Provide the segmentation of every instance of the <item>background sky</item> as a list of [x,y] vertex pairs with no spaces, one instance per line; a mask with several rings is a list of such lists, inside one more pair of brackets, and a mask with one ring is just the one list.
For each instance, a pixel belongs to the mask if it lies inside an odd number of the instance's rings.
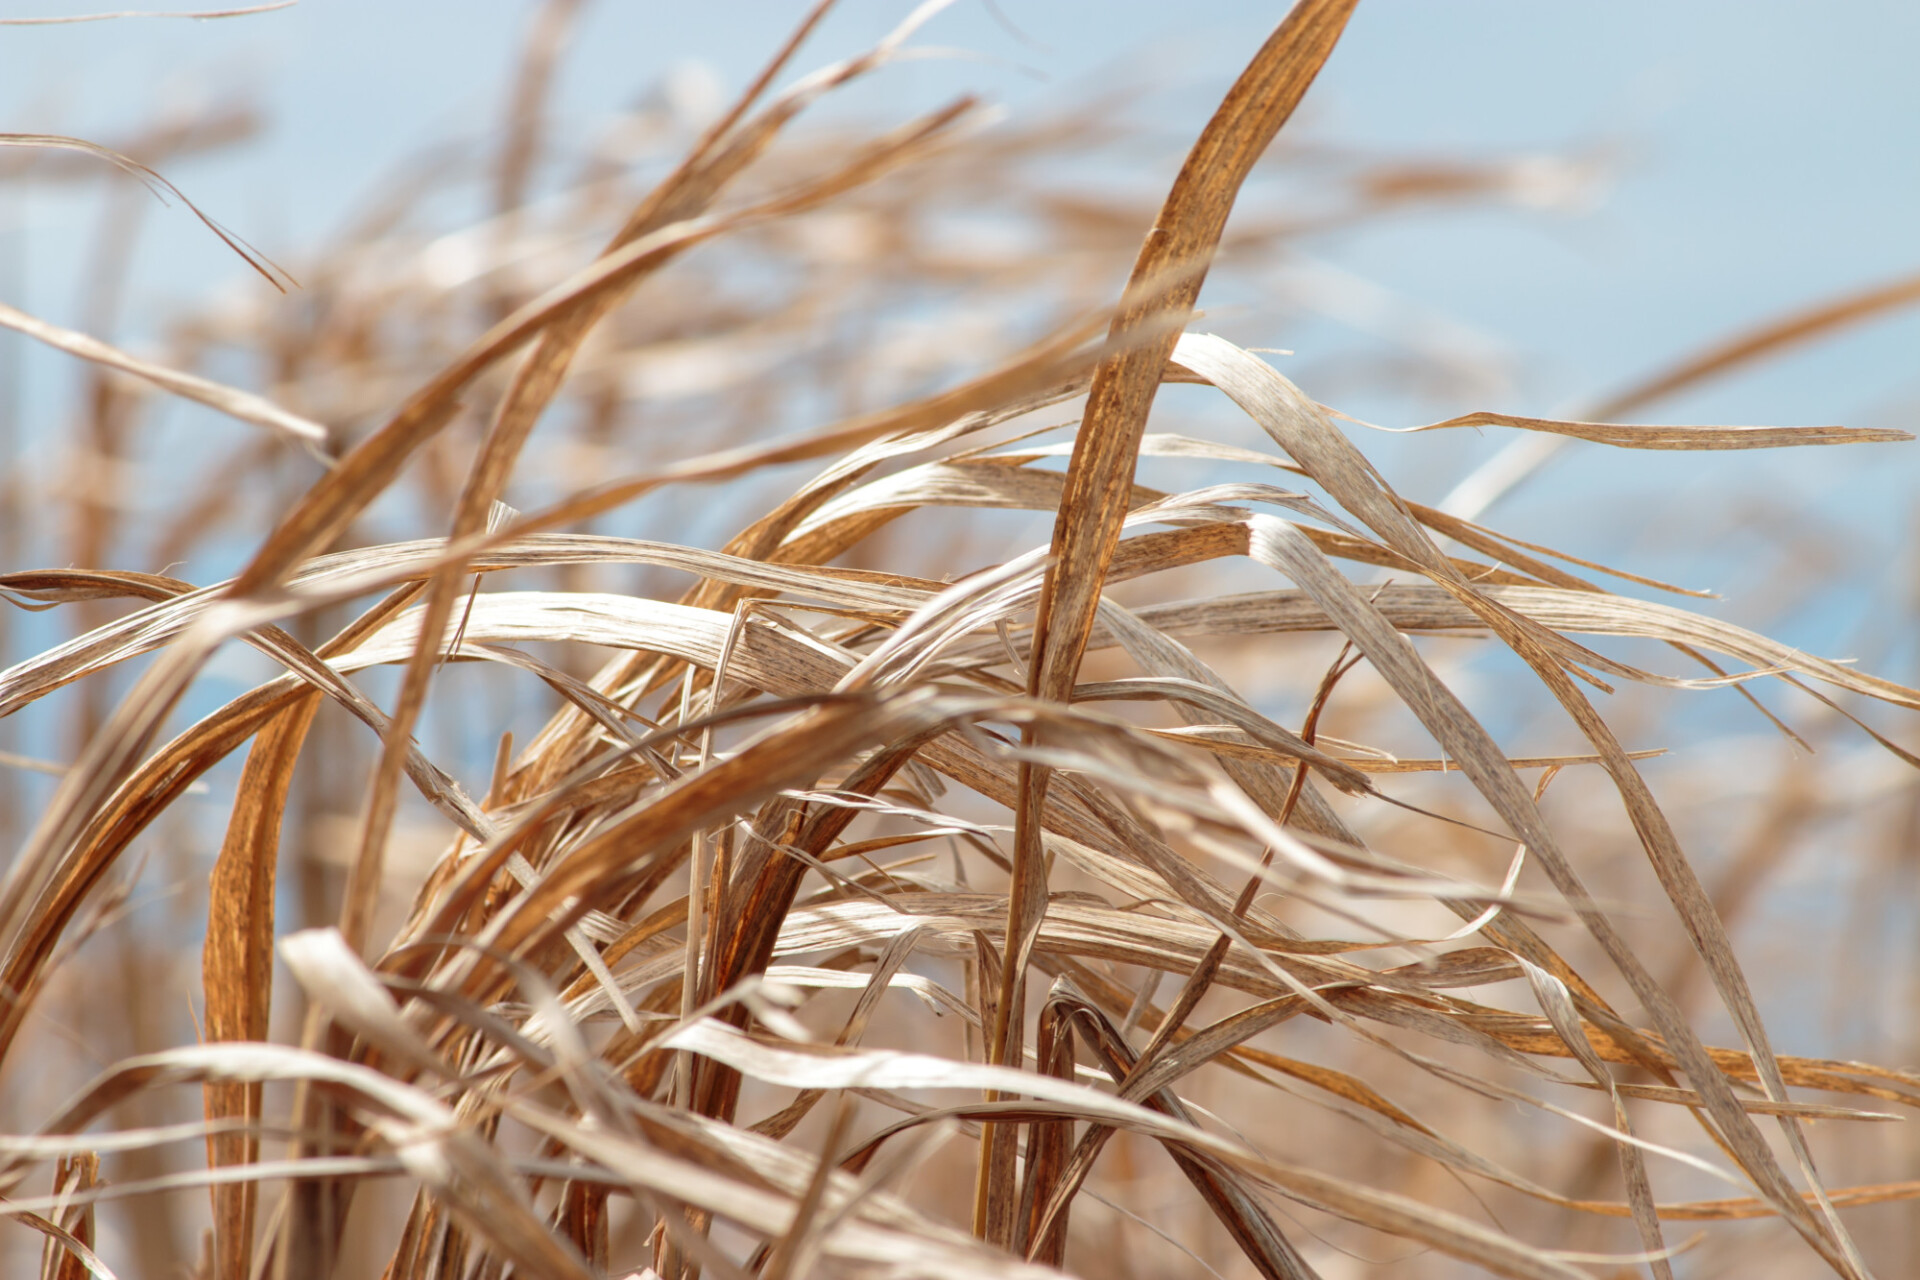
[[[1316,245],[1320,266],[1364,281],[1478,344],[1511,375],[1497,400],[1421,406],[1433,412],[1562,413],[1720,336],[1769,316],[1920,267],[1911,229],[1920,223],[1920,7],[1886,0],[1554,3],[1520,0],[1366,0],[1291,129],[1323,141],[1395,154],[1486,157],[1524,149],[1609,158],[1604,196],[1585,213],[1422,212]],[[311,244],[423,145],[493,132],[531,6],[526,0],[305,0],[288,11],[214,22],[150,20],[0,29],[0,129],[57,131],[113,142],[170,102],[240,93],[264,109],[268,126],[256,142],[166,170],[198,203],[271,254]],[[1785,619],[1744,617],[1806,645],[1841,651],[1904,581],[1920,446],[1697,458],[1578,450],[1500,508],[1497,524],[1568,546],[1568,527],[1605,526],[1640,568],[1735,592],[1749,585],[1714,541],[1732,495],[1761,495],[1832,527],[1876,574]],[[1125,0],[959,0],[927,26],[919,42],[965,53],[895,66],[827,108],[891,120],[967,89],[1027,114],[1119,89],[1144,129],[1189,139],[1285,6],[1196,0],[1178,7]],[[727,90],[738,86],[805,8],[792,0],[670,4],[592,2],[558,79],[554,128],[589,127],[675,69],[700,64]],[[1658,420],[1912,425],[1920,405],[1919,316],[1879,321],[1657,408]],[[100,183],[52,195],[0,191],[0,291],[50,320],[77,325]],[[139,245],[127,315],[202,293],[245,269],[178,209],[149,219]],[[1503,440],[1449,437],[1443,444],[1380,443],[1415,472],[1389,472],[1410,495],[1433,501]],[[899,0],[845,0],[796,65],[811,66],[866,45],[908,10]],[[1631,546],[1632,528],[1676,502],[1700,505],[1700,545]],[[1263,335],[1243,320],[1234,337],[1300,350],[1341,341],[1338,317],[1318,328]],[[1405,405],[1343,384],[1339,408],[1405,426]],[[27,355],[27,406],[64,377],[58,356]],[[89,2],[0,0],[4,18],[91,12]],[[1164,188],[1173,160],[1156,156],[1136,177],[1146,189]]]

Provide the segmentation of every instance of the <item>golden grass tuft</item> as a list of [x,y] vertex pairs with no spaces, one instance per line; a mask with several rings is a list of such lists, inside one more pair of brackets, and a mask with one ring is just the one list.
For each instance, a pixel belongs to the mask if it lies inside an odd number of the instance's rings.
[[[174,318],[164,358],[124,351],[0,304],[0,323],[90,363],[83,431],[103,469],[135,467],[157,388],[243,424],[192,463],[146,460],[178,492],[141,524],[102,492],[40,501],[14,486],[7,519],[58,537],[57,567],[0,573],[8,603],[74,616],[64,639],[0,671],[0,715],[52,707],[75,756],[34,804],[0,888],[1,1209],[44,1241],[42,1274],[441,1278],[1135,1275],[1709,1275],[1902,1274],[1911,1232],[1864,1206],[1911,1200],[1913,1071],[1779,1053],[1762,1014],[1839,940],[1805,936],[1750,970],[1731,935],[1796,841],[1842,832],[1860,795],[1912,797],[1914,756],[1856,718],[1869,705],[1920,711],[1920,692],[1689,608],[1692,593],[1509,536],[1476,521],[1491,496],[1561,446],[1709,450],[1892,442],[1894,430],[1618,423],[1687,387],[1920,297],[1907,280],[1762,324],[1566,422],[1487,411],[1433,425],[1511,430],[1528,442],[1439,507],[1403,498],[1338,413],[1194,315],[1209,269],[1261,273],[1308,229],[1234,201],[1337,45],[1355,0],[1299,0],[1219,105],[1159,210],[1095,201],[1034,171],[1104,144],[1103,114],[980,129],[971,99],[870,134],[801,122],[822,95],[888,66],[914,20],[864,54],[792,77],[820,4],[726,113],[695,132],[661,106],[627,119],[555,193],[536,200],[540,105],[575,4],[540,5],[497,153],[429,167],[299,262],[287,297],[251,286]],[[1772,680],[1818,700],[1810,738],[1850,755],[1823,772],[1782,741],[1760,795],[1749,760],[1710,761],[1677,806],[1642,774],[1680,691]],[[1492,169],[1351,164],[1345,221],[1429,199],[1499,198]],[[1563,735],[1509,749],[1476,716],[1461,652],[1496,648]],[[118,152],[43,134],[0,138],[151,180],[192,131]],[[1208,439],[1155,400],[1168,382],[1212,389],[1266,444]],[[192,1026],[154,997],[204,917]],[[489,193],[483,222],[436,230],[423,203],[453,187]],[[215,823],[195,788],[245,750]],[[169,573],[240,549],[237,572],[204,586]],[[145,864],[178,891],[162,923],[141,907]],[[1727,827],[1704,874],[1687,848]],[[251,368],[262,391],[238,389],[210,369]],[[956,237],[970,215],[1018,234]]]

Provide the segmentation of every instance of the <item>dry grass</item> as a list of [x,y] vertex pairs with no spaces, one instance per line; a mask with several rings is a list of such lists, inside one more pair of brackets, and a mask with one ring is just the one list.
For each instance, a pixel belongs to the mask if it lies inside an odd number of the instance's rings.
[[[795,122],[820,95],[884,67],[911,32],[803,78],[788,75],[804,25],[738,103],[695,137],[663,106],[624,120],[555,194],[533,202],[541,101],[573,4],[542,6],[497,154],[446,157],[293,267],[295,292],[239,291],[172,322],[164,357],[131,354],[3,307],[0,322],[92,363],[81,428],[99,476],[141,467],[176,490],[156,513],[129,514],[104,482],[65,501],[10,486],[7,524],[65,567],[0,575],[9,602],[73,615],[67,638],[0,671],[0,715],[52,713],[75,759],[37,793],[12,773],[15,852],[0,894],[5,1213],[45,1238],[43,1275],[466,1277],[1151,1274],[1900,1275],[1915,1246],[1907,1201],[1920,1074],[1775,1052],[1760,1010],[1813,999],[1830,963],[1841,1008],[1879,998],[1844,938],[1796,932],[1745,970],[1730,937],[1802,843],[1859,838],[1882,895],[1905,873],[1916,760],[1854,716],[1920,708],[1920,692],[1594,578],[1677,591],[1504,536],[1470,519],[1555,448],[1728,449],[1890,442],[1901,432],[1617,424],[1662,397],[1917,297],[1907,281],[1756,328],[1566,423],[1483,412],[1435,426],[1513,429],[1520,443],[1440,509],[1401,498],[1344,422],[1262,359],[1191,322],[1217,248],[1254,279],[1313,229],[1233,202],[1338,41],[1353,0],[1301,0],[1219,106],[1157,214],[1046,176],[1110,140],[1105,114],[977,131],[969,100],[869,137]],[[1800,729],[1832,752],[1697,760],[1657,797],[1641,770],[1684,690],[1782,680],[1825,708]],[[1426,199],[1500,199],[1501,168],[1341,165],[1320,154],[1342,225]],[[1469,708],[1469,646],[1507,654],[1500,705],[1556,708],[1559,754],[1510,755]],[[159,388],[242,423],[183,466],[140,449]],[[1165,383],[1209,388],[1262,433],[1260,449],[1198,437],[1151,411]],[[170,1005],[179,938],[205,921],[193,1014]],[[448,233],[426,206],[449,190],[485,191],[491,217]],[[194,788],[245,748],[218,841]],[[140,176],[231,121],[125,146]],[[100,157],[19,135],[46,180]],[[238,572],[204,587],[169,574],[240,548]],[[1595,636],[1659,641],[1610,657]]]

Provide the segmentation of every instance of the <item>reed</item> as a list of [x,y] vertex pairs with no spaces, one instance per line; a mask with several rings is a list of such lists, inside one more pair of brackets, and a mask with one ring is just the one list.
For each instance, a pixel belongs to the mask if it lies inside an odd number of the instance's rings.
[[[1261,280],[1312,227],[1237,199],[1256,162],[1302,163],[1283,130],[1339,40],[1355,0],[1301,0],[1249,60],[1156,208],[1088,198],[1060,173],[1116,138],[1108,110],[983,128],[972,99],[870,130],[809,122],[807,108],[907,48],[913,20],[863,54],[800,75],[817,7],[717,120],[689,122],[663,100],[570,149],[591,159],[547,190],[541,107],[575,4],[537,5],[498,147],[425,166],[283,271],[222,230],[263,277],[167,317],[164,350],[134,353],[0,305],[0,324],[88,362],[78,421],[98,476],[146,475],[168,499],[133,513],[101,484],[69,496],[8,487],[6,523],[52,567],[0,573],[9,604],[54,613],[64,639],[9,652],[0,705],[72,747],[52,781],[13,778],[12,858],[0,887],[0,1207],[49,1275],[473,1278],[1143,1275],[1891,1276],[1911,1257],[1913,1071],[1780,1052],[1761,1010],[1873,999],[1898,957],[1846,955],[1847,936],[1734,943],[1796,848],[1858,834],[1883,895],[1904,869],[1915,758],[1897,743],[1920,692],[1720,620],[1682,589],[1513,537],[1473,518],[1555,449],[1720,450],[1893,443],[1897,430],[1627,423],[1676,393],[1920,297],[1910,280],[1763,321],[1567,422],[1486,411],[1431,425],[1511,433],[1519,444],[1444,507],[1402,496],[1355,424],[1194,313],[1211,271]],[[1394,166],[1319,150],[1337,227],[1432,200],[1503,199],[1501,164]],[[1776,750],[1684,757],[1656,791],[1643,767],[1699,690],[1732,685],[1781,731]],[[21,181],[107,161],[154,183],[178,150],[243,133],[213,118],[117,149],[19,134]],[[156,457],[141,435],[176,398],[201,406],[210,447]],[[1503,744],[1482,719],[1529,705],[1553,731]],[[1515,683],[1493,708],[1463,654],[1498,652]],[[449,229],[436,197],[479,194],[486,216]],[[1790,727],[1758,695],[1777,682],[1812,711]],[[1244,418],[1249,437],[1211,430],[1198,394]]]

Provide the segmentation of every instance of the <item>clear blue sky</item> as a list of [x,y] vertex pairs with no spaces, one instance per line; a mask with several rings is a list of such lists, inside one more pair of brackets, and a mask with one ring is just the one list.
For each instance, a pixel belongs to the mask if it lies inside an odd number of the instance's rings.
[[[1309,102],[1310,123],[1325,136],[1401,149],[1444,148],[1468,153],[1611,140],[1634,153],[1604,210],[1586,224],[1487,240],[1472,227],[1431,225],[1357,245],[1346,264],[1540,353],[1577,389],[1638,367],[1743,319],[1817,293],[1919,264],[1920,156],[1920,6],[1895,2],[1761,0],[1577,3],[1572,0],[1366,0]],[[268,139],[243,152],[179,169],[180,180],[225,220],[267,244],[314,234],[415,146],[490,124],[530,6],[526,0],[306,0],[289,11],[218,22],[140,21],[0,30],[0,123],[112,137],[168,95],[250,88],[271,113]],[[1176,7],[1128,0],[996,0],[1017,38],[982,0],[960,0],[928,27],[923,42],[973,50],[986,60],[914,63],[875,82],[857,101],[881,112],[971,86],[1024,110],[1126,79],[1139,85],[1146,116],[1185,135],[1285,6],[1200,1]],[[562,117],[586,122],[630,98],[675,61],[702,59],[736,84],[804,6],[794,0],[662,5],[598,0],[562,75]],[[858,47],[908,9],[900,0],[847,0],[814,45],[818,57]],[[156,227],[153,257],[207,275],[232,268],[183,218]],[[0,16],[44,15],[132,5],[130,0],[0,0]]]

